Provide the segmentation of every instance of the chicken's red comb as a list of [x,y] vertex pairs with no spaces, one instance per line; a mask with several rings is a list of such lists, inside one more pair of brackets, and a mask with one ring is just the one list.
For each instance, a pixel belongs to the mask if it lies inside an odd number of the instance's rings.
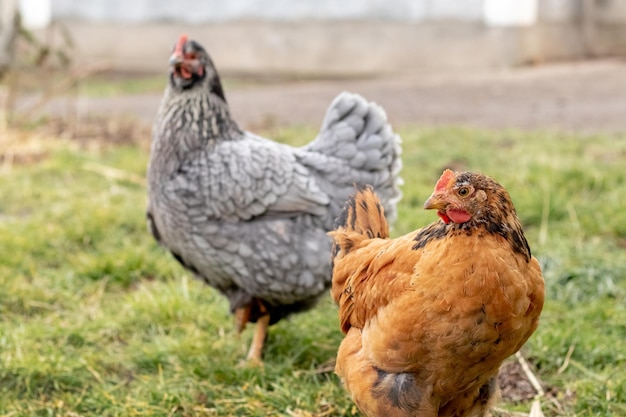
[[173,54],[177,55],[178,56],[182,56],[184,44],[188,41],[188,37],[186,34],[182,34],[179,38],[179,39],[175,47]]
[[440,191],[444,190],[450,181],[455,175],[453,171],[449,169],[445,169],[443,173],[440,178],[437,182],[435,188],[436,191]]

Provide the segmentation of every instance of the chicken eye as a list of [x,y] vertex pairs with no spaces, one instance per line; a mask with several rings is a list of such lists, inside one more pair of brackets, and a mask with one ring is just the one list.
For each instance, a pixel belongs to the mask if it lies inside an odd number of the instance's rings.
[[458,194],[463,197],[469,194],[469,189],[467,187],[463,187],[459,189]]

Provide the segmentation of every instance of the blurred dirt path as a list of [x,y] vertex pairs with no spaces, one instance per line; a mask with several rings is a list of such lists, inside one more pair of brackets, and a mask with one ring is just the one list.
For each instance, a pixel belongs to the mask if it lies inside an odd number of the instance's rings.
[[[253,131],[255,127],[306,124],[319,125],[330,102],[341,91],[346,90],[359,93],[383,106],[394,126],[409,124],[428,125],[460,125],[491,128],[516,128],[525,129],[552,128],[586,132],[609,131],[626,131],[626,61],[616,60],[577,62],[498,71],[462,73],[458,72],[421,74],[365,80],[335,80],[270,83],[229,89],[226,93],[233,114],[242,126]],[[129,114],[150,123],[154,117],[161,93],[107,98],[88,98],[56,100],[48,106],[47,111],[57,114],[76,111],[80,115],[90,114],[107,115]]]

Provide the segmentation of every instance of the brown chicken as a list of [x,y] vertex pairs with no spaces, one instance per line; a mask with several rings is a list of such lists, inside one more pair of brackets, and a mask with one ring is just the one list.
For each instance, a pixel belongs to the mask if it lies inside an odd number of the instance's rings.
[[346,335],[338,350],[336,370],[361,411],[369,416],[486,416],[497,396],[497,376],[501,362],[521,348],[537,327],[544,300],[544,284],[539,263],[532,255],[509,195],[501,185],[483,174],[469,172],[455,173],[447,169],[437,183],[433,193],[424,205],[425,209],[436,209],[441,220],[396,239],[389,239],[388,227],[380,201],[370,187],[361,188],[347,204],[338,221],[338,229],[330,233],[334,240],[333,258],[332,297],[338,303],[341,328]]

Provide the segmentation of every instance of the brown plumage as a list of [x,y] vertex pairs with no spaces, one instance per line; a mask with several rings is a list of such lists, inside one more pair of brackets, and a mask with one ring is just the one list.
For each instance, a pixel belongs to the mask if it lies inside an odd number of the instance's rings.
[[334,232],[332,297],[338,303],[341,328],[345,335],[338,352],[336,370],[359,408],[368,416],[484,416],[495,401],[497,390],[497,374],[502,361],[520,349],[537,327],[544,299],[544,284],[539,264],[532,255],[509,195],[503,187],[487,176],[472,172],[456,173],[446,170],[425,205],[425,209],[436,209],[442,220],[396,239],[390,239],[383,209],[375,193],[369,188],[361,188],[347,204]]

